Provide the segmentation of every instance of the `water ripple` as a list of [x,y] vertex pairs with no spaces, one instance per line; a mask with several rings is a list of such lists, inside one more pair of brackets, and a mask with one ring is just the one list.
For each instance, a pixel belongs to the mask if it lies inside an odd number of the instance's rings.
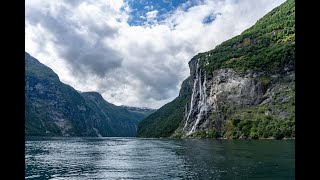
[[295,141],[228,141],[206,140],[182,140],[130,138],[46,138],[28,137],[25,146],[25,160],[26,164],[25,179],[66,179],[70,180],[93,179],[150,179],[154,180],[161,179],[233,179],[237,178],[242,179],[250,178],[254,179],[258,178],[275,179],[294,179],[294,151]]

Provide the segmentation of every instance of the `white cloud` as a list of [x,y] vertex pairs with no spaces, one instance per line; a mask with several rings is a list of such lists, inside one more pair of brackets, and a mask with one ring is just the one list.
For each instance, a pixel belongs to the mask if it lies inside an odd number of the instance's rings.
[[153,10],[155,8],[151,5],[149,6],[145,6],[144,9],[149,10]]
[[[145,106],[157,108],[177,97],[182,82],[189,74],[188,62],[195,54],[212,49],[222,42],[240,33],[249,27],[270,10],[281,4],[285,0],[243,0],[239,1],[233,0],[222,1],[218,0],[199,1],[196,6],[190,7],[189,1],[167,16],[165,20],[158,23],[157,19],[158,10],[149,11],[146,15],[147,21],[146,25],[136,26],[130,26],[127,22],[129,18],[130,8],[127,3],[121,0],[71,1],[58,0],[54,1],[42,1],[26,0],[26,22],[25,26],[26,40],[26,51],[51,68],[57,73],[62,81],[82,91],[99,91],[107,101],[118,105]],[[203,24],[203,19],[209,15],[220,13],[211,24]]]
[[156,18],[157,16],[158,10],[152,10],[154,11],[150,11],[146,13],[146,16],[148,20],[151,20]]

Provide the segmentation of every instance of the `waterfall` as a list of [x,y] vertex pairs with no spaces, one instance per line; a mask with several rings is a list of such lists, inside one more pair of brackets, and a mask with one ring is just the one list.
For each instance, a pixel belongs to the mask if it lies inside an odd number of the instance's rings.
[[[188,136],[193,133],[196,129],[204,113],[207,109],[206,103],[207,99],[206,90],[206,78],[205,74],[202,69],[199,69],[199,62],[198,60],[196,67],[196,71],[192,91],[190,104],[189,113],[187,108],[187,113],[186,120],[183,129],[183,131],[187,131],[186,135]],[[191,130],[189,131],[187,130],[188,124],[191,124],[192,120],[190,117],[193,112],[197,112],[196,116],[196,120],[192,126]],[[199,92],[199,99],[195,98],[198,94]],[[204,79],[202,82],[202,74]]]
[[192,112],[194,104],[194,97],[196,93],[196,84],[197,84],[199,79],[198,72],[198,63],[197,61],[196,72],[196,77],[194,81],[193,86],[191,98],[190,105],[189,114],[188,112],[187,118],[185,122],[185,124],[183,128],[184,131],[185,129],[186,128],[189,121],[190,116]]
[[[196,71],[194,80],[193,85],[191,97],[189,113],[187,107],[186,110],[186,120],[182,130],[187,132],[186,135],[188,136],[195,132],[196,129],[199,124],[200,120],[202,119],[203,115],[207,110],[207,96],[206,92],[207,90],[206,83],[206,79],[205,72],[201,69],[199,69],[199,60],[198,60],[195,71]],[[192,113],[196,113],[195,120],[195,122],[191,115]],[[193,123],[191,130],[188,130],[188,125]],[[202,79],[202,75],[203,77],[203,82]]]
[[[186,134],[188,135],[192,134],[196,129],[196,128],[198,125],[200,121],[202,116],[206,110],[207,109],[206,104],[206,78],[204,73],[204,79],[203,83],[201,83],[201,79],[200,78],[199,86],[200,100],[198,104],[198,107],[197,107],[199,111],[198,112],[196,121],[189,132]],[[201,71],[199,72],[200,76],[201,76]]]

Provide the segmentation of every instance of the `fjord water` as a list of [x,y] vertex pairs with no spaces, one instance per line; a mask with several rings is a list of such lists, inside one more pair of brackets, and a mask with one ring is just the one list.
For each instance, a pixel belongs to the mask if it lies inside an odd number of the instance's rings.
[[25,148],[25,178],[30,179],[140,179],[251,179],[295,179],[295,140],[214,140],[186,139],[182,140],[164,139],[124,138],[69,138],[26,137]]

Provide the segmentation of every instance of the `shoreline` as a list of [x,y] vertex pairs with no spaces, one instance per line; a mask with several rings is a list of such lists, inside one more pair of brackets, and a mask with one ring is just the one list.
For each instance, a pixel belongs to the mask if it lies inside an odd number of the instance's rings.
[[[243,138],[231,139],[225,137],[215,138],[217,139],[213,138],[207,138],[191,137],[181,137],[181,138],[167,137],[170,139],[205,139],[220,140],[295,140],[295,137],[285,137],[281,139],[277,139],[274,137],[262,138],[264,137],[260,138],[254,139],[247,138]],[[166,137],[161,137],[158,139],[162,139]]]

